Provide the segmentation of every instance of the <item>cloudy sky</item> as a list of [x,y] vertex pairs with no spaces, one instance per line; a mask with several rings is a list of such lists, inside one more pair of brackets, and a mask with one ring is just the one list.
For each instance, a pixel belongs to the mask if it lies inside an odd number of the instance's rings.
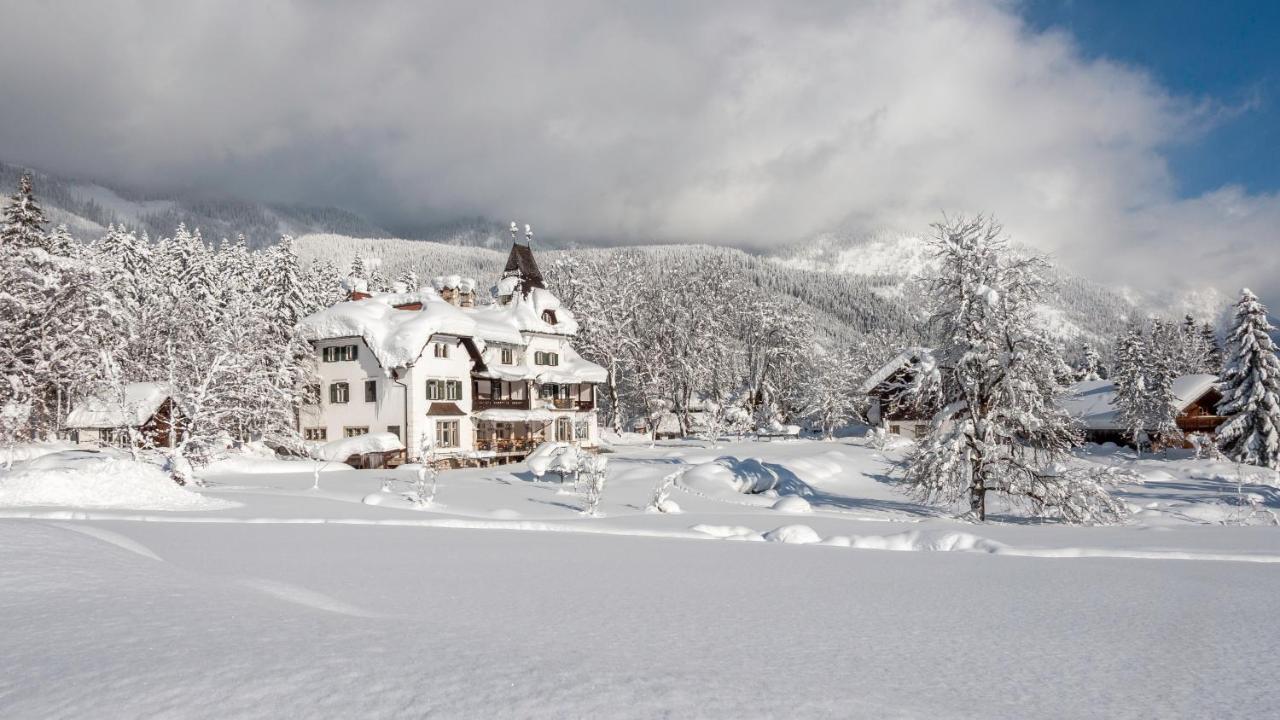
[[1017,240],[1050,251],[1072,268],[1143,287],[1197,279],[1232,289],[1248,282],[1280,302],[1280,161],[1275,2],[1232,9],[1159,2],[914,2],[426,2],[0,2],[7,30],[0,46],[0,158],[59,173],[95,177],[155,191],[186,190],[347,207],[401,232],[464,216],[526,217],[546,234],[589,241],[699,241],[762,248],[829,230],[921,232],[944,212],[994,212]]

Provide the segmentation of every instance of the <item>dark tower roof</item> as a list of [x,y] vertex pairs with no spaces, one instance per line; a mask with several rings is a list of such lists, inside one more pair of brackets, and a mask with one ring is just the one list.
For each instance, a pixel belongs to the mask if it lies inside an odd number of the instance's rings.
[[504,271],[503,277],[517,276],[521,278],[522,289],[526,295],[530,288],[545,288],[543,277],[533,256],[530,246],[513,243]]

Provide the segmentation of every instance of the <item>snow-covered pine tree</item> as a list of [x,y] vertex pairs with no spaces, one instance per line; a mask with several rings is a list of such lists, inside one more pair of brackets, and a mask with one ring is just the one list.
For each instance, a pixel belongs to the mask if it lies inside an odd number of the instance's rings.
[[1219,445],[1228,457],[1238,462],[1280,470],[1280,362],[1277,358],[1277,348],[1270,335],[1274,330],[1267,317],[1267,309],[1247,287],[1236,304],[1232,328],[1227,338],[1226,360],[1219,388],[1223,396],[1216,412],[1228,418],[1217,432]]
[[1173,381],[1188,371],[1187,365],[1189,361],[1181,333],[1175,327],[1157,319],[1152,322],[1145,353],[1146,361],[1143,365],[1144,377],[1144,391],[1141,411],[1152,443],[1165,446],[1180,434],[1176,425],[1175,397],[1173,393]]
[[1076,376],[1078,381],[1095,381],[1103,379],[1102,375],[1101,356],[1095,347],[1088,343],[1085,343],[1082,348],[1082,354],[1081,365],[1077,372]]
[[1115,405],[1122,426],[1140,453],[1147,437],[1146,430],[1148,429],[1146,395],[1146,373],[1144,367],[1147,360],[1146,343],[1139,329],[1135,325],[1117,342],[1112,379],[1116,385]]
[[1201,346],[1204,352],[1201,372],[1209,374],[1218,374],[1222,372],[1223,354],[1215,326],[1209,322],[1205,322],[1200,328]]
[[35,198],[31,173],[25,173],[20,177],[18,190],[10,199],[0,216],[3,222],[0,226],[0,245],[15,248],[46,248],[47,241],[44,229],[47,220],[43,210]]
[[0,405],[19,403],[26,408],[23,433],[28,437],[50,436],[58,430],[74,396],[95,384],[98,365],[95,358],[108,336],[119,308],[113,297],[103,292],[103,283],[97,269],[79,259],[50,249],[71,253],[73,248],[43,234],[44,216],[35,198],[30,176],[22,176],[18,192],[3,210],[5,222],[0,232],[0,314],[0,379]]
[[1059,517],[1070,522],[1094,522],[1115,518],[1124,508],[1110,497],[1101,478],[1062,467],[1078,436],[1069,416],[1055,402],[1061,389],[1055,375],[1055,347],[1041,334],[1034,309],[1043,302],[1047,288],[1043,275],[1048,266],[1042,258],[1017,256],[1010,251],[999,224],[981,217],[953,219],[934,225],[933,251],[938,262],[937,274],[928,280],[930,322],[938,340],[935,351],[936,365],[921,373],[915,392],[938,391],[944,408],[934,419],[933,430],[909,456],[905,479],[925,499],[949,503],[966,500],[973,520],[986,519],[988,494],[995,493],[1026,504],[1035,515]]

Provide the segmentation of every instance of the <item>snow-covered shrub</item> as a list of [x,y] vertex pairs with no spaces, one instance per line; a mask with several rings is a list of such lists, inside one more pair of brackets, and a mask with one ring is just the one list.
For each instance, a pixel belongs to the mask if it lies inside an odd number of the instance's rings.
[[586,483],[585,505],[582,511],[584,515],[594,516],[598,514],[598,510],[607,477],[607,470],[608,458],[601,455],[587,455],[581,459],[578,465],[578,470]]

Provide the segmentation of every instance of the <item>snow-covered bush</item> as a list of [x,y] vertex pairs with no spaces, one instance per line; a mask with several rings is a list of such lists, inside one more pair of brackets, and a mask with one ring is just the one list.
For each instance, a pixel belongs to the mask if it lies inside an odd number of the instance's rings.
[[607,472],[608,458],[601,455],[587,455],[578,463],[579,471],[586,483],[585,505],[582,511],[583,515],[597,516],[603,490],[607,479]]

